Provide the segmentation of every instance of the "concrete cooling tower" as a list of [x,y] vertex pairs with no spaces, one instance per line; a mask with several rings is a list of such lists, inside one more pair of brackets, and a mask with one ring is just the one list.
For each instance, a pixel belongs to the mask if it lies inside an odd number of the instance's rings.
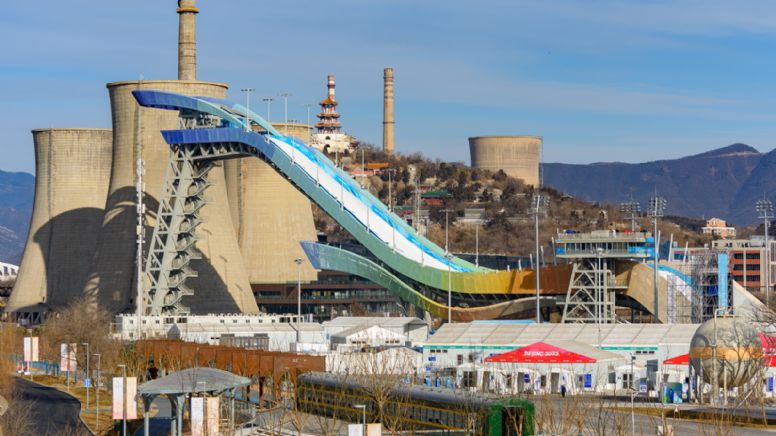
[[[251,284],[270,283],[285,283],[297,280],[298,271],[293,259],[302,258],[301,277],[303,281],[317,280],[317,274],[308,261],[298,241],[313,241],[317,240],[310,201],[266,163],[254,158],[225,161],[226,180],[231,215]],[[308,125],[273,123],[277,130],[307,142],[310,137],[310,129]]]
[[[108,84],[113,124],[113,164],[107,201],[99,239],[85,292],[114,313],[134,308],[136,293],[135,257],[136,253],[136,200],[135,179],[137,157],[141,154],[145,166],[144,187],[145,198],[146,242],[152,236],[158,204],[170,155],[170,148],[163,140],[159,130],[175,129],[178,125],[178,113],[156,109],[140,108],[130,92],[137,89],[152,89],[192,95],[225,98],[227,86],[219,83],[181,81],[164,81],[120,82]],[[191,266],[199,276],[189,279],[186,284],[196,292],[193,296],[184,297],[183,303],[191,308],[192,313],[236,312],[257,313],[258,309],[246,275],[230,215],[222,166],[220,164],[209,173],[208,179],[211,185],[206,194],[209,203],[202,210],[203,223],[197,229],[197,247],[202,259],[192,261]]]
[[89,271],[89,266],[97,243],[111,171],[112,136],[110,129],[80,129],[63,128],[33,130],[36,163],[35,196],[30,228],[18,277],[6,308],[6,312],[13,312],[16,317],[37,321],[44,310],[62,308],[81,296]]
[[494,171],[502,170],[508,175],[523,180],[527,185],[540,186],[539,166],[542,144],[542,137],[538,136],[481,136],[469,138],[471,162],[472,167]]

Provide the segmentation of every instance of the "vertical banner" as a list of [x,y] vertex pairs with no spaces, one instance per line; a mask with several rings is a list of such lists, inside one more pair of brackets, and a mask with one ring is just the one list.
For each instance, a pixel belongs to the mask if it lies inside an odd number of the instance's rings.
[[[728,301],[729,297],[728,290],[728,253],[720,253],[718,256],[718,308],[728,308]],[[745,258],[743,262],[747,262]]]
[[191,436],[204,436],[204,397],[192,397],[191,400],[190,412],[190,416]]
[[137,391],[137,381],[136,377],[126,377],[126,395],[124,395],[124,377],[113,377],[113,392],[112,413],[113,419],[118,420],[124,419],[124,405],[126,401],[126,420],[132,420],[137,419],[137,403],[136,399]]
[[124,415],[123,408],[124,403],[123,398],[124,398],[123,379],[122,377],[113,377],[112,382],[113,391],[112,414],[112,418],[115,420],[119,420],[124,419]]
[[24,337],[24,362],[36,362],[39,360],[38,347],[38,337]]
[[220,406],[219,397],[208,397],[206,404],[206,419],[207,424],[206,426],[208,435],[216,435],[220,434],[219,431]]
[[66,344],[62,343],[64,344],[60,344],[60,371],[68,371],[68,372],[77,370],[76,351],[76,344]]
[[127,392],[126,396],[127,408],[127,419],[134,420],[138,418],[137,411],[137,402],[136,398],[137,394],[137,377],[126,377]]

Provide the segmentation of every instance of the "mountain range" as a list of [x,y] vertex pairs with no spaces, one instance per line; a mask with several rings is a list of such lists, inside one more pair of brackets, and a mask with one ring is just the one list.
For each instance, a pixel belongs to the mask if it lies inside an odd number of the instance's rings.
[[19,172],[6,172],[0,171],[0,262],[7,262],[18,265],[22,254],[30,222],[34,197],[34,178],[31,174]]
[[620,162],[581,164],[547,163],[542,165],[543,184],[586,201],[616,204],[632,198],[640,203],[642,211],[646,211],[650,198],[656,194],[668,200],[665,214],[692,217],[718,217],[736,225],[749,225],[758,221],[755,202],[764,196],[776,201],[776,177],[772,174],[776,167],[776,149],[764,154],[749,145],[737,143],[728,146],[703,153],[670,160],[663,160],[641,163],[624,163]]

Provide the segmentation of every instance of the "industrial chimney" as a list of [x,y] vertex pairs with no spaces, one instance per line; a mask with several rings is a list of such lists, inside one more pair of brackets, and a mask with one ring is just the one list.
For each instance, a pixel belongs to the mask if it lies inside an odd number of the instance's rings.
[[393,83],[393,68],[384,68],[384,115],[383,146],[383,150],[389,154],[394,154],[394,106]]
[[196,20],[195,15],[200,11],[195,7],[196,0],[179,0],[177,11],[179,15],[179,36],[178,59],[178,80],[192,81],[196,80]]

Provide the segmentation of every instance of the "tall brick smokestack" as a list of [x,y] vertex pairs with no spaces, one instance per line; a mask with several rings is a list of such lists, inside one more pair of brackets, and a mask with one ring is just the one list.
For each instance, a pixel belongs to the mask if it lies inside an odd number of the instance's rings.
[[195,4],[197,0],[179,0],[177,11],[179,18],[178,80],[192,81],[196,80],[196,20],[195,16],[199,12]]
[[384,114],[383,145],[383,150],[389,154],[394,154],[394,105],[393,82],[393,68],[384,68]]

